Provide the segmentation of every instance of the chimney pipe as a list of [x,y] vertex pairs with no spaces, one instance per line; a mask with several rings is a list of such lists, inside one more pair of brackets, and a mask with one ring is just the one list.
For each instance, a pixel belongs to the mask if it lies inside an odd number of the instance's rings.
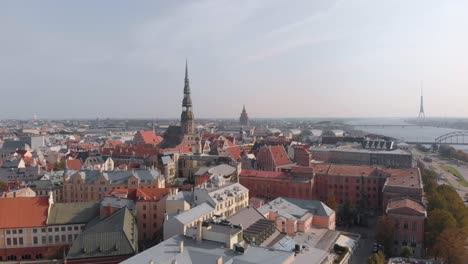
[[202,221],[199,220],[197,223],[197,233],[198,231],[197,241],[202,241]]
[[180,241],[179,246],[179,253],[183,253],[184,251],[184,241]]

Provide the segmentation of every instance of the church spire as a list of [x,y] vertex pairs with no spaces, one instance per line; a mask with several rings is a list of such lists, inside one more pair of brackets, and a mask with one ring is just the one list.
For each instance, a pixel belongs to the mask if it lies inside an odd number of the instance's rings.
[[182,108],[183,108],[181,116],[181,126],[184,133],[185,134],[194,134],[194,116],[192,110],[192,102],[190,92],[190,88],[188,74],[188,65],[187,60],[186,58],[185,73],[184,95],[184,96],[182,104]]

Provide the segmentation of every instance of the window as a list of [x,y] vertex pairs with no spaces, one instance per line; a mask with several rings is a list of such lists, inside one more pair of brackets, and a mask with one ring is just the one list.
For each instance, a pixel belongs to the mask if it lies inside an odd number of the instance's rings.
[[33,233],[37,233],[37,229],[33,229]]
[[404,229],[408,229],[408,223],[406,221],[404,224],[404,228],[403,226]]
[[143,223],[143,227],[145,230],[146,227],[146,223]]
[[48,242],[49,244],[53,244],[53,236],[48,236]]
[[69,225],[67,229],[69,230],[67,231],[72,231],[72,227],[70,226]]
[[46,236],[42,236],[41,238],[41,242],[42,244],[46,244],[47,243],[46,238]]
[[23,239],[21,236],[19,239],[19,245],[23,245]]
[[48,232],[52,232],[52,228],[48,228]]
[[11,232],[10,230],[7,230],[6,233],[7,234],[9,235]]
[[55,243],[61,242],[60,241],[60,236],[59,235],[55,235]]
[[66,231],[66,228],[65,227],[61,227],[61,231]]
[[66,240],[66,235],[62,235],[61,237],[61,241],[64,243],[68,242]]
[[143,214],[143,219],[146,219],[146,214]]
[[146,205],[143,205],[143,210],[146,210]]
[[157,217],[157,215],[155,214],[153,214],[153,219],[156,219]]
[[74,230],[77,231],[78,230],[78,226],[74,226]]
[[17,245],[18,243],[17,238],[13,238],[13,245]]
[[417,222],[413,222],[413,230],[417,230]]
[[7,245],[11,245],[11,238],[7,238]]
[[15,230],[12,230],[13,235],[14,234],[17,234],[17,230],[13,229]]
[[70,233],[68,236],[68,242],[71,243],[72,243],[73,239],[73,237]]
[[38,244],[38,237],[33,237],[33,244],[36,244],[34,245]]
[[55,232],[59,232],[59,228],[57,227],[55,227]]
[[84,230],[84,227],[86,226],[81,226],[81,228],[79,229]]

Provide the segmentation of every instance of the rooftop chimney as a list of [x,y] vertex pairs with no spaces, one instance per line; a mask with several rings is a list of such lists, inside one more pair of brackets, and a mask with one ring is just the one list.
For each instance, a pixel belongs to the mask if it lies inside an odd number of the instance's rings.
[[197,223],[197,230],[198,234],[197,239],[198,241],[202,241],[202,221],[199,220]]
[[180,241],[179,246],[179,253],[183,253],[184,251],[184,241]]
[[223,264],[223,259],[221,256],[216,260],[216,264]]

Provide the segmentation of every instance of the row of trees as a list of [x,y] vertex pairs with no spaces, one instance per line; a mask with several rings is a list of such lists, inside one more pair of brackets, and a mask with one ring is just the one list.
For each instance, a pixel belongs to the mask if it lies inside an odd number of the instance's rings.
[[424,186],[424,190],[426,194],[428,216],[425,227],[425,246],[427,250],[427,254],[437,259],[442,259],[446,263],[456,264],[461,263],[466,263],[466,257],[465,247],[468,235],[468,208],[464,205],[463,201],[453,187],[448,185],[436,185],[437,173],[432,170],[421,168],[421,172]]
[[460,150],[456,150],[456,149],[450,146],[445,145],[441,145],[438,150],[440,155],[448,158],[452,158],[466,162],[468,162],[468,153],[465,152]]

